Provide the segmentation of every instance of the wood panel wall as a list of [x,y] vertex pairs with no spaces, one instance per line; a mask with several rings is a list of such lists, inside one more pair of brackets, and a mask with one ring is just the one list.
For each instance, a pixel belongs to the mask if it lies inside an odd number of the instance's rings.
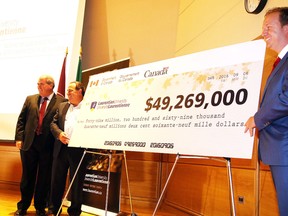
[[0,143],[0,187],[11,188],[15,188],[16,185],[19,189],[19,184],[21,177],[22,168],[21,167],[20,155],[19,151],[15,146],[13,143]]
[[[229,215],[231,210],[230,206],[229,189],[226,164],[223,162],[214,161],[209,159],[183,159],[179,158],[174,170],[159,208],[165,209],[170,212],[174,212],[177,216],[200,215],[215,215],[220,216]],[[154,209],[175,160],[175,155],[170,155],[149,153],[127,152],[127,157],[128,176],[134,213],[144,208]],[[257,202],[256,195],[256,185],[257,173],[253,163],[254,159],[250,160],[244,160],[232,159],[232,173],[235,204],[237,215],[256,215]],[[21,165],[19,152],[14,145],[5,143],[0,143],[0,187],[10,188],[15,190],[19,190],[19,184],[21,176]],[[262,165],[259,177],[259,189],[260,193],[259,212],[261,216],[278,216],[276,197],[270,172],[268,168]],[[129,206],[129,197],[125,167],[123,165],[121,189],[121,205]],[[243,198],[243,202],[239,202],[239,198]]]

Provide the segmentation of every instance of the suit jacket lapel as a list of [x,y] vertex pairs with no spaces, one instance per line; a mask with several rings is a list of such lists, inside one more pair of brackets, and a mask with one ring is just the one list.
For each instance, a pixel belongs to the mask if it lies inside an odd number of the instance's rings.
[[36,104],[37,108],[36,109],[36,114],[39,118],[39,109],[41,100],[41,96],[39,94],[34,98],[35,102],[34,100],[33,104]]
[[63,114],[65,114],[65,116],[70,106],[70,103],[67,102],[64,107],[63,110]]
[[[58,123],[62,125],[61,126],[63,129],[64,131],[64,126],[67,112],[70,106],[70,103],[68,102],[66,102],[63,108],[62,113],[62,122],[60,122]],[[58,111],[61,112],[61,110]]]
[[272,73],[271,76],[268,77],[265,87],[262,99],[265,97],[266,92],[267,88],[269,85],[271,80],[276,74],[282,66],[287,60],[288,56],[288,51],[278,64],[273,71],[270,72]]
[[54,93],[49,103],[47,109],[46,107],[46,111],[44,117],[45,117],[48,112],[50,112],[52,107],[54,107],[54,105],[56,102],[56,96]]
[[283,56],[283,60],[282,58],[281,60],[274,69],[274,70],[270,72],[272,73],[271,76],[269,78],[269,82],[271,79],[270,78],[274,77],[279,70],[286,61],[288,56],[287,54],[288,54],[287,52],[284,57]]

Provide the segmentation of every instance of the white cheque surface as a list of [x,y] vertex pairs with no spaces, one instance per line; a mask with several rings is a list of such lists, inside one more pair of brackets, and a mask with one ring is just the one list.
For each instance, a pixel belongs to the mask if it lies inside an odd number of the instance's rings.
[[237,158],[251,158],[252,156],[254,138],[244,133],[244,125],[248,118],[257,112],[265,52],[265,44],[263,40],[258,40],[201,52],[147,64],[91,76],[84,99],[79,118],[69,145],[90,148],[148,152],[181,154]]

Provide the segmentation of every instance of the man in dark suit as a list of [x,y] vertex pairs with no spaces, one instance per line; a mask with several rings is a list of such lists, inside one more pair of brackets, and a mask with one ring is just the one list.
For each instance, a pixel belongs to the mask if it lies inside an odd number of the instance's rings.
[[[59,104],[57,111],[51,124],[51,131],[55,138],[53,157],[52,179],[51,186],[51,199],[54,210],[53,208],[52,214],[55,215],[61,211],[62,201],[66,183],[67,172],[69,168],[70,183],[84,154],[84,149],[79,147],[69,147],[69,141],[73,132],[73,128],[75,125],[77,120],[77,116],[80,110],[82,100],[84,96],[85,90],[84,86],[79,82],[71,82],[68,87],[67,94],[69,102],[66,102]],[[71,204],[68,210],[69,216],[78,216],[81,214],[82,198],[82,193],[84,180],[86,171],[87,157],[85,156],[72,184],[70,197]]]
[[[48,75],[42,75],[37,82],[39,94],[27,96],[22,109],[18,118],[15,136],[16,146],[20,151],[22,166],[22,176],[20,185],[21,195],[21,199],[17,204],[17,211],[15,212],[15,216],[21,216],[26,215],[28,209],[31,204],[32,199],[34,194],[34,204],[36,211],[36,215],[41,216],[45,216],[45,210],[51,178],[52,158],[52,154],[54,138],[50,130],[50,124],[56,112],[56,108],[60,102],[66,101],[66,99],[57,95],[53,92],[54,84],[54,79]],[[39,110],[45,100],[46,109],[41,125],[39,125]]]
[[273,70],[267,80],[259,110],[258,110],[254,116],[249,118],[246,124],[245,132],[249,131],[251,136],[253,136],[255,126],[259,132],[259,159],[269,166],[271,171],[277,195],[279,210],[281,216],[288,216],[288,7],[270,9],[266,14],[264,18],[262,35],[266,41],[267,47],[277,52],[278,56],[281,60]]

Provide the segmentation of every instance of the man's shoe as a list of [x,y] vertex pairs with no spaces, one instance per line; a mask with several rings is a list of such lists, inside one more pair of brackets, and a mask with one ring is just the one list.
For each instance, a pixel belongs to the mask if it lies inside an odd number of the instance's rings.
[[27,211],[22,209],[18,209],[14,214],[14,216],[25,216],[27,213]]
[[46,216],[46,214],[45,210],[36,210],[36,216]]
[[78,212],[71,212],[69,213],[68,211],[68,216],[80,216],[81,215],[81,211],[80,213]]

